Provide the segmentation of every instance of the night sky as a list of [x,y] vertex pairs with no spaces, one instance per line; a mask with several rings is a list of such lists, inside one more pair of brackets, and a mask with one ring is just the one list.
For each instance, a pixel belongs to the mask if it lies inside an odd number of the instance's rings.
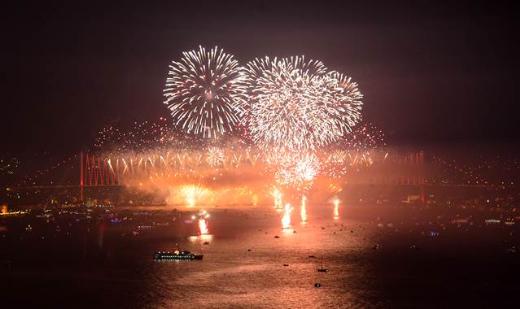
[[255,57],[302,55],[321,60],[330,68],[346,73],[359,83],[365,98],[364,118],[385,129],[390,143],[421,145],[433,143],[515,141],[520,137],[518,126],[519,77],[518,17],[511,2],[478,3],[471,1],[450,4],[422,1],[415,4],[380,4],[361,1],[357,3],[316,1],[304,5],[302,1],[281,4],[277,1],[196,1],[150,5],[142,1],[105,4],[40,1],[34,3],[21,2],[2,7],[2,81],[2,119],[0,123],[3,152],[15,153],[46,150],[58,153],[72,153],[90,144],[98,130],[106,124],[156,119],[169,114],[162,102],[162,90],[170,61],[179,58],[182,51],[195,48],[200,44],[209,47],[219,45],[245,63]]

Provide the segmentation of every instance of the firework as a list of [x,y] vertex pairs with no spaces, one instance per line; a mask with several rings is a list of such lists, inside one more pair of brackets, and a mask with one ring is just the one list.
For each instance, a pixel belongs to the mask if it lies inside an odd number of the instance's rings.
[[165,119],[161,117],[158,121],[133,122],[130,126],[120,126],[110,125],[103,128],[98,132],[93,145],[95,149],[105,152],[138,151],[144,151],[152,149],[156,149],[167,146],[169,147],[184,148],[190,144],[194,144],[194,140],[186,137],[180,136],[174,133],[173,129]]
[[291,57],[293,58],[275,59],[268,65],[268,60],[258,61],[248,64],[247,71],[248,80],[255,80],[250,93],[252,100],[249,112],[248,124],[254,142],[267,146],[286,147],[293,149],[306,149],[313,148],[325,140],[330,139],[328,135],[332,128],[318,108],[319,103],[318,99],[323,87],[318,76],[326,72],[325,66],[319,61],[307,61],[302,57]]
[[385,140],[384,132],[379,128],[373,124],[369,122],[362,122],[355,126],[352,132],[343,136],[339,141],[332,146],[334,147],[338,147],[352,151],[364,151],[370,149],[372,149],[386,145]]
[[183,57],[178,61],[172,61],[164,89],[165,103],[170,109],[174,124],[185,132],[209,138],[232,131],[238,123],[243,110],[244,103],[246,98],[242,70],[234,56],[226,53],[218,47],[208,50],[200,46],[198,50],[183,52]]
[[344,150],[334,150],[326,154],[326,156],[323,161],[322,166],[322,172],[326,175],[333,178],[338,178],[343,176],[347,174],[349,165],[348,162],[348,152]]
[[253,141],[260,145],[293,150],[311,150],[335,141],[345,133],[350,132],[352,127],[359,119],[362,104],[360,100],[362,96],[357,87],[350,79],[336,72],[329,72],[322,62],[314,60],[307,60],[302,56],[274,59],[265,58],[252,61],[246,67],[246,80],[249,86],[248,91],[250,102],[247,115],[247,122]]
[[283,208],[282,205],[282,195],[281,191],[277,188],[274,188],[272,194],[272,195],[274,199],[274,207],[275,209],[280,210]]
[[325,78],[325,84],[327,88],[327,93],[329,96],[327,101],[328,107],[326,110],[331,121],[334,122],[334,126],[339,129],[342,133],[344,135],[351,132],[353,127],[358,123],[361,118],[361,114],[362,104],[361,100],[363,96],[358,88],[358,84],[351,81],[351,78],[334,71],[327,74]]
[[207,220],[209,217],[209,213],[206,212],[208,211],[202,210],[201,210],[198,215],[198,220],[199,232],[201,236],[209,234],[209,228],[208,230]]
[[312,183],[319,170],[320,166],[318,157],[311,153],[298,156],[287,156],[283,161],[279,162],[279,167],[275,174],[275,179],[279,185],[284,185],[293,186],[299,189],[307,189]]
[[221,148],[215,147],[211,147],[208,149],[206,161],[211,167],[219,167],[223,165],[225,160],[225,157],[224,152]]

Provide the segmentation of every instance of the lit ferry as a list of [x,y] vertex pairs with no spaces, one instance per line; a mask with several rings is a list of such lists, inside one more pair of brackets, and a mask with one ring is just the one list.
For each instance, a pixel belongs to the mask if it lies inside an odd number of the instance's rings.
[[159,261],[178,260],[202,260],[203,256],[202,254],[195,254],[188,251],[182,251],[176,250],[172,252],[168,251],[163,251],[155,252],[153,259]]

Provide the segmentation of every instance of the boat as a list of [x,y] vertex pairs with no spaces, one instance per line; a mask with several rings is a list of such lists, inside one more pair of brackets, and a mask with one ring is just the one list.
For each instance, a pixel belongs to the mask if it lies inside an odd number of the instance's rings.
[[318,270],[316,271],[321,272],[328,272],[328,269],[322,266],[316,269]]
[[176,250],[172,252],[168,251],[159,251],[154,253],[153,259],[157,261],[182,260],[202,260],[204,255],[200,254],[195,254],[188,251],[182,251]]

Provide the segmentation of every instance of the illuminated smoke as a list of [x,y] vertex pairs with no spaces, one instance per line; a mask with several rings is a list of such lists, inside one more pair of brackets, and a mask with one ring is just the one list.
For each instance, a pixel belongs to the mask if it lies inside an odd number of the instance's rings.
[[206,195],[206,190],[198,186],[194,185],[185,185],[187,186],[182,186],[180,190],[181,194],[183,195],[185,200],[186,206],[191,208],[196,206],[197,200],[203,196],[205,193]]

